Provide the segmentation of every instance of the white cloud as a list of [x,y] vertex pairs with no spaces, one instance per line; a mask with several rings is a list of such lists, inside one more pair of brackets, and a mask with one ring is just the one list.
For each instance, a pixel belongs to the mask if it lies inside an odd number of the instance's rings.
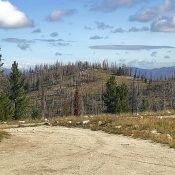
[[112,12],[118,9],[118,8],[125,7],[129,7],[136,3],[138,1],[136,0],[96,0],[91,7],[91,10],[95,11],[108,12]]
[[90,46],[91,49],[95,49],[106,50],[132,50],[130,51],[134,50],[133,51],[145,50],[149,50],[164,49],[174,49],[175,47],[171,46],[160,46],[144,45],[96,45],[94,46]]
[[175,13],[173,16],[169,17],[162,17],[154,21],[151,26],[151,31],[156,32],[175,32]]
[[71,15],[75,14],[76,10],[74,9],[71,9],[67,10],[55,10],[51,12],[47,18],[48,21],[53,22],[60,21],[63,17],[68,16],[73,16]]
[[111,30],[111,33],[122,33],[127,32],[123,29],[121,28],[117,28],[113,30]]
[[152,7],[144,8],[137,12],[137,13],[130,17],[130,21],[136,21],[143,22],[147,22],[152,20],[159,15],[169,11],[172,9],[173,9],[173,0],[165,0],[164,3],[156,7]]
[[16,7],[12,5],[9,1],[6,1],[0,0],[0,28],[7,29],[20,28],[27,27],[31,27],[33,26],[33,22],[22,12]]
[[95,35],[89,38],[92,40],[104,39],[108,39],[107,35],[106,37],[98,36],[100,35]]
[[15,38],[6,38],[1,40],[4,42],[6,42],[16,44],[18,48],[20,48],[22,50],[28,50],[26,49],[30,48],[30,44],[33,43],[35,42],[31,40],[30,40]]
[[34,30],[33,29],[32,33],[41,33],[41,29],[38,28]]
[[102,30],[109,29],[113,29],[114,27],[106,24],[103,22],[97,22],[99,21],[96,22],[97,28],[98,29]]
[[155,51],[150,54],[152,58],[153,57],[157,57],[157,52]]
[[170,59],[170,56],[166,55],[165,54],[164,59]]

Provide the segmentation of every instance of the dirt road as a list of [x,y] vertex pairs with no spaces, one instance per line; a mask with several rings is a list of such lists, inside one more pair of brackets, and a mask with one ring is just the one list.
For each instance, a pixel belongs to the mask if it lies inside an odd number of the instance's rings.
[[155,144],[148,141],[138,140],[122,136],[111,135],[101,132],[94,132],[89,130],[77,129],[71,129],[59,127],[52,127],[43,126],[39,127],[34,127],[10,129],[8,130],[12,135],[11,139],[4,140],[0,144],[0,175],[74,175],[148,175],[175,175],[175,151],[159,144]]

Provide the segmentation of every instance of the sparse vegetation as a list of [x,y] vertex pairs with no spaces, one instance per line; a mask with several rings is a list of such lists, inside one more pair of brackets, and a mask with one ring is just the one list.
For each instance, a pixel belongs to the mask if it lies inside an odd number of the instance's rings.
[[[27,119],[24,124],[20,124],[19,121],[8,121],[8,124],[4,124],[0,125],[0,129],[3,129],[13,127],[19,127],[38,126],[46,124],[47,125],[55,126],[74,127],[89,129],[96,131],[98,130],[106,132],[110,134],[121,134],[125,136],[129,136],[133,138],[138,138],[148,140],[159,143],[168,145],[172,148],[175,148],[175,120],[174,115],[175,111],[164,111],[159,113],[147,112],[141,113],[141,115],[136,115],[138,114],[132,115],[131,113],[121,114],[115,115],[117,114],[104,114],[96,116],[91,115],[89,116],[85,116],[77,117],[73,116],[67,117],[51,118],[47,121],[38,118],[32,119]],[[7,134],[1,131],[1,136],[7,136]]]
[[[95,131],[99,130],[112,134],[121,134],[125,136],[129,136],[134,138],[138,138],[151,140],[154,142],[156,142],[169,145],[171,148],[175,148],[175,119],[171,118],[158,118],[154,116],[137,116],[131,117],[127,114],[122,114],[124,115],[107,115],[83,117],[77,118],[73,117],[69,117],[56,119],[52,119],[52,124],[56,126],[58,125],[60,126],[73,127],[88,128]],[[88,121],[87,124],[83,124],[83,121]]]
[[[12,71],[10,76],[3,74],[1,54],[0,57],[0,121],[8,121],[9,124],[19,124],[16,126],[25,126],[12,119],[19,120],[25,118],[25,124],[35,123],[36,125],[45,124],[41,118],[48,118],[51,124],[69,127],[78,127],[89,128],[93,130],[101,130],[108,133],[121,134],[135,138],[149,139],[156,142],[167,144],[171,147],[175,148],[175,119],[167,118],[158,118],[154,115],[168,115],[174,114],[172,112],[164,113],[163,110],[175,108],[175,103],[174,98],[175,94],[174,85],[174,77],[171,79],[159,80],[145,79],[145,77],[139,77],[136,73],[132,78],[131,68],[124,66],[120,67],[114,66],[109,66],[107,62],[99,63],[78,62],[66,65],[57,62],[57,63],[51,66],[46,65],[42,66],[36,66],[35,69],[21,73],[18,68],[18,65],[15,61],[12,66]],[[63,117],[71,115],[75,116],[86,115],[86,117]],[[30,108],[30,113],[26,113],[26,108]],[[119,114],[121,115],[108,115],[108,113]],[[155,114],[146,111],[156,111]],[[31,100],[28,105],[28,98]],[[25,89],[28,91],[27,97]],[[2,137],[5,132],[1,132]],[[97,115],[92,118],[91,115]],[[130,112],[125,114],[120,113]],[[60,115],[64,118],[59,118]],[[102,113],[107,112],[107,114]]]
[[0,143],[4,137],[5,138],[9,137],[9,134],[7,132],[3,131],[0,130]]

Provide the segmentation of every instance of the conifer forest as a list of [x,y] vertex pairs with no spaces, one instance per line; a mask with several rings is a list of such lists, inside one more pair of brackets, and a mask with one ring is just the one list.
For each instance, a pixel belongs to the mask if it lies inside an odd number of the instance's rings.
[[64,63],[58,61],[52,65],[45,64],[36,66],[27,70],[20,70],[18,67],[18,63],[14,61],[11,68],[10,73],[5,73],[3,65],[3,60],[1,55],[0,64],[0,120],[4,121],[10,119],[18,120],[24,118],[33,118],[31,119],[42,118],[61,117],[65,116],[96,115],[104,113],[128,113],[126,112],[137,113],[147,111],[158,111],[175,108],[175,78],[173,72],[171,77],[162,77],[156,79],[150,75],[141,76],[137,69],[123,65],[118,65],[115,63],[108,63],[107,59],[101,63],[97,62],[91,63],[78,61],[74,63],[62,64]]

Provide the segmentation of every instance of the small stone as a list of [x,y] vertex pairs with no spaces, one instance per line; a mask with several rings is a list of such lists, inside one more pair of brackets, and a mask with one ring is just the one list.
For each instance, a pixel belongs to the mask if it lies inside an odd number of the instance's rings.
[[170,140],[174,139],[168,134],[167,133],[167,138]]
[[45,122],[44,125],[48,126],[52,126],[51,125],[49,122]]
[[26,122],[24,121],[19,121],[20,124],[24,124]]
[[157,130],[152,130],[151,133],[154,134],[158,134]]
[[84,121],[83,120],[83,125],[89,124],[91,122],[88,120]]
[[98,126],[100,126],[104,123],[101,121],[100,121],[98,122]]
[[88,118],[90,117],[86,115],[85,117],[84,115],[84,118]]
[[115,126],[116,129],[120,129],[122,126],[120,124],[119,126]]

